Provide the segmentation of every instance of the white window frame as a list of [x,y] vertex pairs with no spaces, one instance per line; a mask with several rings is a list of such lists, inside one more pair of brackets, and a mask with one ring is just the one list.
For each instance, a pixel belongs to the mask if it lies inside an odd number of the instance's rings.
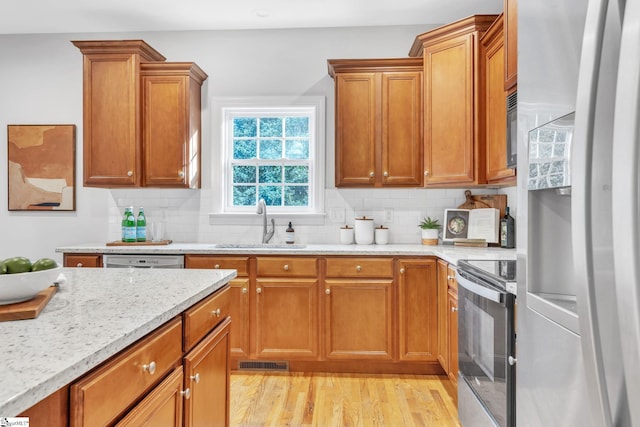
[[228,158],[231,154],[230,136],[227,132],[226,122],[233,113],[241,110],[245,113],[254,113],[259,116],[268,112],[269,115],[287,115],[286,111],[278,112],[291,107],[301,107],[307,110],[312,117],[310,121],[309,206],[282,207],[268,206],[267,210],[270,217],[294,220],[299,224],[324,224],[325,156],[325,131],[326,127],[325,112],[325,96],[269,97],[259,97],[213,97],[212,102],[212,187],[214,196],[213,211],[209,216],[211,224],[251,224],[260,219],[256,212],[255,206],[242,207],[232,206],[232,198],[229,164]]

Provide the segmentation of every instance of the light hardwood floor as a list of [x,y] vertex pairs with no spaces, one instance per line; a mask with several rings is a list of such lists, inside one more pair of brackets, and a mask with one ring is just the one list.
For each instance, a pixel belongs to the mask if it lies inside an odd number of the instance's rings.
[[459,426],[454,398],[454,390],[446,376],[346,374],[258,372],[242,371],[231,374],[230,425],[248,427],[271,426],[318,426],[322,427],[379,426],[397,427],[408,426]]

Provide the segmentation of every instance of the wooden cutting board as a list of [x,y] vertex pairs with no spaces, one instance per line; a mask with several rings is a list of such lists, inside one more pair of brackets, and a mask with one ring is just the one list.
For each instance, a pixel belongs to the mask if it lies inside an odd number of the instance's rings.
[[465,190],[466,202],[457,207],[461,209],[495,208],[499,210],[501,219],[505,215],[507,204],[507,196],[498,194],[472,195],[470,190]]
[[49,287],[40,292],[32,299],[27,301],[11,304],[4,305],[0,306],[0,321],[19,320],[32,319],[37,317],[58,289],[58,286],[49,286]]
[[167,245],[173,242],[171,241],[173,240],[163,240],[159,241],[155,241],[137,242],[127,242],[117,241],[109,242],[105,245],[107,246],[150,246]]

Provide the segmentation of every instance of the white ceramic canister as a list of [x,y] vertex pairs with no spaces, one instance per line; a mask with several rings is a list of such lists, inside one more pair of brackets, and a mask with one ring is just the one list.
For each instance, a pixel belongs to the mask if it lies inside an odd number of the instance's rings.
[[375,228],[375,243],[379,245],[384,245],[388,244],[389,240],[389,229],[383,226],[382,226]]
[[355,218],[355,224],[354,228],[355,232],[355,244],[372,244],[374,241],[374,222],[372,218],[367,218],[364,216],[361,218]]
[[347,225],[344,225],[346,226],[340,228],[340,243],[343,244],[353,244],[354,240],[354,228]]

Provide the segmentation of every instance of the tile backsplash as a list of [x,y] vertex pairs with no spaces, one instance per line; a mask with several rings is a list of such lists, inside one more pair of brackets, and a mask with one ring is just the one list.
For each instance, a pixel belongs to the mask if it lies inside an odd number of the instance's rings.
[[[354,218],[365,216],[373,218],[376,226],[383,225],[389,228],[389,244],[420,244],[421,234],[418,224],[425,216],[439,218],[442,224],[445,209],[457,207],[465,202],[464,189],[325,189],[325,210],[327,214],[322,225],[294,225],[296,243],[313,244],[339,244],[339,227],[354,224]],[[126,206],[133,206],[136,214],[140,205],[144,207],[149,223],[160,221],[165,223],[165,236],[175,242],[222,243],[260,243],[262,231],[262,225],[230,224],[212,224],[208,216],[212,211],[214,193],[209,190],[187,190],[141,189],[127,190],[113,189],[109,191],[111,196],[109,218],[109,239],[116,240],[120,238],[122,213]],[[516,186],[500,189],[472,189],[473,194],[506,194],[512,217],[516,217]],[[277,243],[284,242],[287,220],[277,217],[276,230],[272,242]]]

